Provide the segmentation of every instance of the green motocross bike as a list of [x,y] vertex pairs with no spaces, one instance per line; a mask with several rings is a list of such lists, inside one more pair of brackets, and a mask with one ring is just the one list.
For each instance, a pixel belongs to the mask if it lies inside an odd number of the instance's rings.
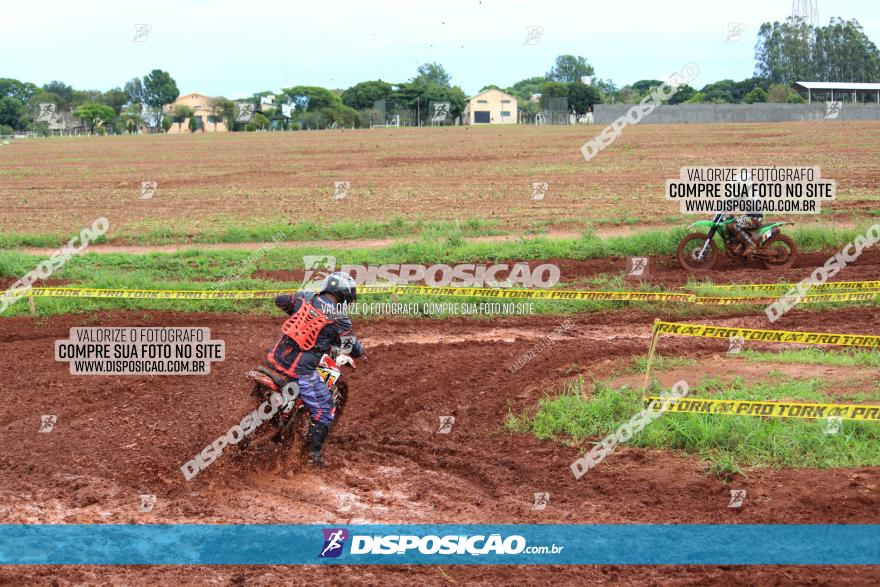
[[785,222],[775,222],[764,224],[758,228],[747,230],[757,245],[756,250],[746,258],[742,253],[745,247],[731,232],[728,227],[736,218],[719,213],[711,220],[698,221],[690,225],[689,229],[699,229],[707,232],[691,232],[683,237],[677,246],[677,259],[683,269],[694,272],[711,270],[717,262],[719,254],[715,236],[720,236],[724,246],[724,252],[728,257],[745,263],[750,259],[758,260],[765,269],[773,268],[784,269],[793,266],[797,253],[796,245],[790,237],[782,234],[779,227],[791,223]]

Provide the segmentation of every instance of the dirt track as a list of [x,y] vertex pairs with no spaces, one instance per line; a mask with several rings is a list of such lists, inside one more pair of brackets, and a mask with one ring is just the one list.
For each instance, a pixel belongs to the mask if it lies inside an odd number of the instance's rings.
[[[5,147],[0,165],[2,172],[0,226],[13,232],[58,234],[64,241],[102,215],[110,220],[114,234],[142,235],[172,227],[187,237],[231,224],[248,225],[284,221],[327,224],[328,219],[388,222],[393,214],[409,220],[461,220],[474,217],[496,221],[498,229],[514,231],[533,227],[579,230],[587,221],[637,219],[643,222],[678,213],[678,207],[663,198],[665,180],[678,176],[681,167],[689,165],[820,165],[823,177],[837,180],[839,197],[828,209],[842,220],[860,219],[876,208],[880,176],[876,164],[880,148],[875,140],[880,123],[873,121],[840,122],[819,127],[814,122],[659,125],[635,125],[597,157],[586,163],[578,148],[601,129],[596,127],[511,125],[503,129],[466,127],[279,133],[208,133],[26,141]],[[336,181],[350,181],[350,192],[343,201],[333,199]],[[158,183],[154,197],[142,200],[140,186],[145,181]],[[532,200],[534,182],[549,182],[545,199]]]
[[[576,449],[501,430],[506,413],[533,406],[543,394],[559,392],[563,381],[570,377],[603,378],[646,350],[649,326],[655,316],[640,311],[575,316],[576,332],[538,355],[514,376],[505,368],[563,320],[555,317],[470,321],[381,320],[364,323],[359,331],[369,348],[370,360],[350,375],[352,398],[328,443],[329,469],[317,473],[267,451],[240,458],[228,453],[188,483],[177,468],[220,434],[230,408],[247,390],[241,375],[274,339],[279,319],[237,315],[115,312],[99,315],[4,319],[0,324],[0,378],[4,383],[0,454],[0,523],[880,523],[880,469],[868,467],[846,470],[753,470],[727,484],[706,474],[700,460],[660,451],[624,448],[577,482],[567,467],[577,456]],[[70,326],[209,326],[213,337],[225,340],[227,357],[206,377],[71,377],[65,363],[54,362],[53,340],[66,337]],[[643,583],[655,581],[755,583],[755,568],[688,568],[670,578],[667,570],[605,567],[530,570],[523,575],[509,568],[440,570],[433,567],[416,570],[426,582],[487,581],[579,582],[587,578]],[[813,313],[793,311],[780,321],[779,328],[847,332],[876,332],[880,308]],[[117,581],[142,584],[192,577],[183,569],[115,569],[110,573],[93,569],[65,569],[61,575],[69,581]],[[815,580],[833,582],[845,575],[859,583],[876,583],[877,569],[798,568],[762,570],[782,584]],[[725,351],[726,341],[663,338],[663,354],[708,356]],[[278,569],[212,568],[207,574],[232,583],[254,579],[273,584],[288,573]],[[412,570],[384,568],[351,570],[346,576],[364,583],[412,583]],[[7,569],[0,575],[13,581],[49,579],[44,569]],[[743,509],[728,509],[729,488],[747,488],[749,497]],[[327,570],[295,570],[297,577],[313,577],[316,584],[335,583]],[[159,500],[151,513],[138,513],[138,493],[155,494]],[[37,434],[41,414],[56,414],[59,420],[51,434]],[[456,415],[455,426],[449,435],[436,435],[440,415]],[[531,511],[533,492],[552,494],[546,511]],[[712,322],[757,325],[759,318],[732,315]],[[339,512],[342,499],[351,499],[350,512]]]
[[[697,274],[690,274],[682,270],[674,256],[649,256],[649,275],[643,280],[647,283],[669,287],[680,287],[687,284],[689,278],[700,280],[710,280],[718,284],[741,283],[773,283],[783,279],[793,284],[807,277],[838,251],[831,249],[817,252],[799,253],[793,267],[785,270],[765,270],[752,261],[744,265],[728,259],[721,259],[713,271]],[[627,273],[627,257],[604,257],[584,260],[564,259],[549,259],[525,261],[499,261],[508,263],[527,262],[532,269],[541,264],[551,263],[560,267],[561,281],[567,283],[582,284],[601,276],[618,276]],[[834,276],[833,281],[880,280],[880,249],[865,249],[858,259]],[[253,277],[271,280],[301,282],[304,276],[302,270],[259,270],[254,272]],[[631,284],[637,285],[639,280],[630,280]]]

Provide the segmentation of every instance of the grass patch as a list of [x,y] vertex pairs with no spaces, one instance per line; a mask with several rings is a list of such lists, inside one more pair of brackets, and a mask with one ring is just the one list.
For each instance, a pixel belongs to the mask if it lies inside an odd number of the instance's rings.
[[792,349],[775,352],[744,350],[740,353],[741,357],[752,362],[773,362],[791,364],[815,364],[835,366],[880,368],[880,352],[872,350],[850,349],[839,351],[825,351],[814,348]]
[[[298,287],[296,282],[279,283],[261,279],[255,272],[302,269],[304,255],[328,254],[336,256],[337,266],[394,263],[445,264],[506,262],[511,260],[583,258],[651,254],[663,254],[673,249],[684,230],[652,231],[604,239],[598,238],[591,226],[585,226],[581,237],[576,239],[520,238],[510,242],[474,242],[466,240],[465,236],[488,226],[476,220],[457,223],[423,223],[419,239],[380,248],[361,248],[329,249],[312,246],[268,246],[253,250],[189,248],[175,253],[128,254],[124,253],[85,253],[74,257],[52,277],[86,287],[112,287],[142,289],[207,289],[213,282],[230,279],[227,289]],[[753,305],[705,307],[652,302],[584,302],[533,300],[536,313],[558,314],[635,307],[649,310],[674,308],[679,317],[706,316],[743,310],[755,310]],[[15,279],[32,270],[44,257],[0,249],[0,278]],[[54,313],[89,308],[119,307],[116,301],[55,300],[41,299],[37,308]],[[249,310],[254,302],[221,302],[177,303],[172,301],[160,309],[191,308],[207,311],[226,311],[231,305]],[[633,289],[620,274],[591,280],[597,289]],[[734,291],[715,289],[709,283],[694,283],[693,287],[701,287],[719,295],[734,295]],[[824,310],[841,304],[824,303],[805,306],[808,310]],[[640,291],[664,291],[664,287],[641,284]],[[443,298],[458,302],[489,301],[478,298]],[[424,297],[406,301],[430,301],[438,299]],[[223,238],[251,238],[244,235],[227,235]],[[876,302],[861,302],[861,306],[876,306]],[[572,288],[572,284],[560,284],[556,286]],[[151,308],[155,306],[144,304],[136,307]]]
[[[652,371],[664,371],[686,367],[693,367],[697,365],[697,360],[693,358],[672,356],[664,356],[655,354],[652,365]],[[645,373],[647,366],[647,355],[634,357],[632,366],[628,370],[629,373]]]
[[[281,222],[250,224],[238,224],[226,219],[219,219],[209,222],[210,226],[173,226],[166,223],[146,223],[141,225],[142,231],[114,232],[100,241],[120,245],[163,245],[183,243],[204,244],[229,243],[254,243],[271,241],[280,234],[287,241],[376,239],[425,235],[438,235],[445,236],[457,234],[466,237],[486,236],[504,233],[496,228],[497,221],[474,218],[462,221],[408,221],[399,216],[387,222],[347,221],[323,225],[307,222],[292,224]],[[6,233],[0,235],[0,249],[23,246],[36,247],[58,247],[73,235],[63,234],[28,234]]]
[[[648,425],[628,443],[643,448],[674,450],[700,457],[706,461],[710,472],[719,475],[740,472],[746,467],[789,467],[830,468],[880,465],[880,424],[868,422],[843,421],[839,434],[826,434],[823,420],[767,419],[750,417],[695,414],[665,414]],[[640,391],[626,386],[616,389],[597,382],[589,395],[582,379],[571,382],[559,396],[542,398],[534,416],[510,414],[505,423],[506,430],[533,433],[538,439],[552,439],[566,444],[582,446],[589,441],[598,442],[644,408]],[[829,401],[819,380],[794,380],[782,378],[749,385],[740,377],[727,382],[717,379],[707,379],[690,390],[689,397],[709,397],[723,399]]]

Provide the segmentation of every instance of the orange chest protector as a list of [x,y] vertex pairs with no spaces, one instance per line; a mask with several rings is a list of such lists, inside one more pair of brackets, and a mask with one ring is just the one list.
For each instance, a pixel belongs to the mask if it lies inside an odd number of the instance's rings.
[[298,310],[288,318],[281,328],[282,333],[294,340],[302,351],[308,351],[314,347],[321,329],[333,322],[321,310],[304,301]]

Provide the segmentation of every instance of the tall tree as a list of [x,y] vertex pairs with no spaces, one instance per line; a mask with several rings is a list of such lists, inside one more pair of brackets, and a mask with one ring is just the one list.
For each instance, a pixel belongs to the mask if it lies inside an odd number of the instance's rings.
[[518,81],[511,88],[511,93],[520,100],[526,101],[530,99],[532,95],[541,93],[543,84],[548,80],[542,76],[537,76]]
[[361,82],[345,90],[341,96],[342,101],[345,105],[359,110],[364,109],[371,108],[376,101],[386,99],[392,94],[393,90],[392,85],[381,80]]
[[145,76],[143,81],[144,97],[144,103],[157,109],[160,124],[164,115],[162,111],[165,105],[173,103],[180,95],[176,82],[167,71],[156,69]]
[[85,123],[90,132],[94,132],[99,125],[113,121],[116,115],[113,109],[103,104],[90,103],[79,106],[75,112],[76,116]]
[[594,68],[588,63],[584,57],[571,55],[561,55],[557,57],[554,65],[545,77],[550,81],[563,82],[580,82],[582,76],[592,76],[594,73]]
[[36,85],[28,82],[22,82],[18,80],[10,78],[0,78],[0,98],[8,96],[14,98],[22,103],[28,102],[29,98],[41,90]]
[[800,18],[791,17],[784,22],[763,23],[759,31],[755,52],[756,65],[755,74],[773,83],[790,84],[798,80],[847,82],[872,81],[880,77],[880,52],[877,47],[867,36],[858,21],[832,18],[826,27],[813,27]]
[[72,87],[60,81],[55,80],[43,85],[42,88],[44,92],[51,93],[59,97],[61,101],[58,105],[59,108],[66,107],[72,103],[74,91]]
[[118,87],[115,87],[103,93],[100,102],[114,109],[117,114],[118,115],[122,113],[123,108],[128,101],[128,97],[127,93]]
[[435,62],[425,63],[417,68],[418,75],[416,79],[422,78],[426,81],[435,83],[441,86],[449,87],[450,85],[451,77],[442,65]]
[[571,110],[578,118],[587,113],[594,104],[602,102],[601,94],[598,89],[590,85],[584,84],[578,81],[567,84],[568,88],[568,103]]
[[211,99],[209,103],[209,108],[214,119],[214,129],[216,132],[216,124],[219,119],[225,122],[228,130],[231,130],[234,123],[234,115],[235,105],[233,101],[222,96],[218,96]]
[[143,84],[140,78],[136,77],[126,82],[124,86],[124,91],[127,95],[130,103],[140,106],[144,103],[144,91]]
[[10,96],[5,96],[0,99],[0,125],[6,125],[16,129],[22,128],[21,121],[25,114],[25,108],[20,101]]

